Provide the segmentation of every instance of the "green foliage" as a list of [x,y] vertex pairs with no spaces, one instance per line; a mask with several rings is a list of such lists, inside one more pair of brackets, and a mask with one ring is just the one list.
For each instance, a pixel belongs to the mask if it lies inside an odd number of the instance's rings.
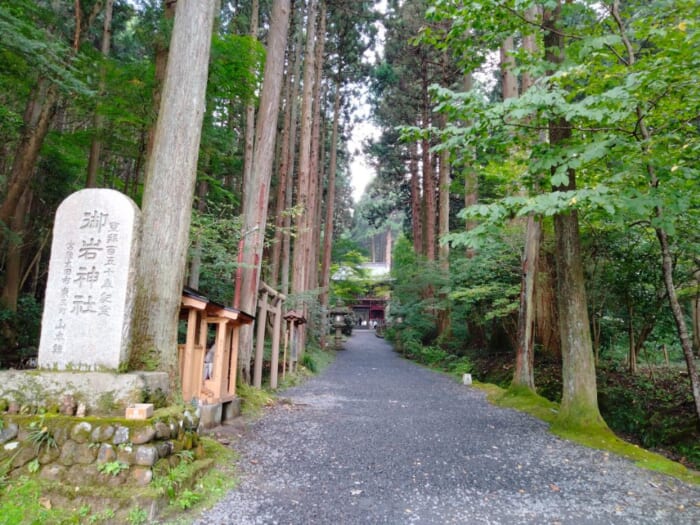
[[0,53],[6,57],[12,57],[13,61],[23,61],[11,65],[17,70],[27,68],[34,70],[36,75],[45,76],[66,90],[75,93],[89,94],[89,90],[73,63],[73,53],[60,34],[56,35],[54,23],[56,14],[39,3],[25,0],[18,0],[9,4],[0,4],[0,33],[4,34],[0,46]]
[[16,312],[0,307],[0,324],[4,329],[0,331],[0,348],[5,349],[0,354],[0,367],[8,367],[23,368],[28,358],[36,357],[39,341],[42,306],[32,295],[21,295],[18,300],[18,306]]
[[44,449],[57,448],[56,440],[48,426],[46,425],[44,416],[42,415],[38,421],[32,421],[29,425],[29,430],[27,438],[30,443],[32,443],[35,448],[36,453],[39,454],[43,448]]
[[212,300],[225,304],[230,304],[233,299],[232,294],[231,278],[235,273],[237,266],[235,257],[231,255],[237,253],[241,230],[241,222],[240,217],[234,214],[232,204],[220,203],[210,203],[206,212],[193,212],[190,236],[195,241],[191,246],[191,251],[197,246],[196,241],[200,243],[202,258],[202,264],[199,289]]
[[318,370],[315,359],[307,352],[302,357],[300,364],[310,371],[310,372],[315,374],[318,373]]
[[188,489],[184,489],[181,493],[176,500],[175,503],[181,510],[186,510],[192,507],[199,502],[202,498],[201,494],[199,494]]
[[274,397],[268,392],[262,389],[258,389],[243,382],[237,383],[237,395],[241,398],[242,406],[242,413],[249,415],[255,415],[260,413],[264,407],[268,406],[274,401]]
[[40,465],[38,458],[34,458],[34,459],[30,461],[27,465],[27,468],[29,472],[33,474],[39,471]]
[[129,469],[129,464],[121,461],[116,460],[114,461],[109,461],[98,465],[98,471],[104,474],[113,476],[117,476],[124,471]]
[[148,515],[147,512],[139,507],[134,507],[129,513],[127,517],[128,523],[131,525],[141,525],[147,523],[148,519]]

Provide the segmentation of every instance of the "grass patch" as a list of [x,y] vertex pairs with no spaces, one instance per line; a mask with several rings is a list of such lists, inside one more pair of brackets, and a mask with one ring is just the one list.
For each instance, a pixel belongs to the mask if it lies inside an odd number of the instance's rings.
[[274,403],[274,396],[266,390],[256,388],[243,382],[239,382],[236,387],[237,393],[241,400],[241,411],[243,415],[252,416],[259,415],[264,407],[268,406]]
[[622,440],[607,428],[587,432],[579,427],[574,429],[567,428],[557,421],[558,404],[548,400],[524,388],[511,388],[506,390],[495,385],[475,382],[474,386],[485,392],[489,401],[498,406],[516,409],[527,413],[550,424],[550,429],[555,435],[588,447],[608,451],[634,461],[637,466],[645,469],[670,475],[686,482],[700,485],[700,473],[690,470],[681,464]]
[[315,346],[308,346],[293,373],[287,373],[284,379],[280,378],[278,389],[282,390],[302,384],[307,379],[312,376],[322,372],[334,361],[336,354],[332,351],[325,351]]
[[202,436],[201,440],[207,459],[211,461],[214,467],[206,471],[195,483],[179,485],[174,497],[170,499],[170,504],[160,517],[158,522],[170,525],[183,525],[192,523],[192,515],[212,506],[224,497],[226,493],[237,486],[238,482],[235,464],[239,456],[234,451],[211,439]]

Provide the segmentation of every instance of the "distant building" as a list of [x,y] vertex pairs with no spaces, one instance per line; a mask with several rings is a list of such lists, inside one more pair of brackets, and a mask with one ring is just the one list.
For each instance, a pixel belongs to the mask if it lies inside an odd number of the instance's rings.
[[[363,271],[366,280],[370,282],[369,293],[362,297],[356,297],[350,305],[355,319],[356,327],[361,328],[365,327],[370,328],[375,324],[383,326],[385,319],[385,312],[389,297],[391,281],[389,264],[385,262],[373,262],[371,263],[363,263],[358,267]],[[351,268],[342,267],[332,276],[332,280],[351,280],[360,278]]]

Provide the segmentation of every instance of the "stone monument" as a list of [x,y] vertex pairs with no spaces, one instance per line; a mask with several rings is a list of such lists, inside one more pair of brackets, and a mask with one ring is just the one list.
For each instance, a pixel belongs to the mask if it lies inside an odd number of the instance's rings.
[[131,199],[118,191],[107,189],[86,189],[74,193],[63,201],[56,212],[38,358],[38,367],[62,370],[117,370],[128,359],[140,222],[140,211]]

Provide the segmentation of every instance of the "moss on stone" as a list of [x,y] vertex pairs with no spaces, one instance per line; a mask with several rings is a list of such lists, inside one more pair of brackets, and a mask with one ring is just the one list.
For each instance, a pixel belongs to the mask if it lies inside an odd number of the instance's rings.
[[495,385],[475,382],[474,387],[486,392],[488,400],[496,405],[511,408],[525,412],[550,424],[550,429],[555,435],[588,447],[608,451],[634,461],[636,465],[645,469],[670,475],[689,483],[700,484],[700,473],[688,469],[681,464],[622,440],[611,431],[597,412],[587,411],[580,407],[569,407],[570,414],[561,414],[559,405],[546,399],[524,387],[511,387],[507,391]]

